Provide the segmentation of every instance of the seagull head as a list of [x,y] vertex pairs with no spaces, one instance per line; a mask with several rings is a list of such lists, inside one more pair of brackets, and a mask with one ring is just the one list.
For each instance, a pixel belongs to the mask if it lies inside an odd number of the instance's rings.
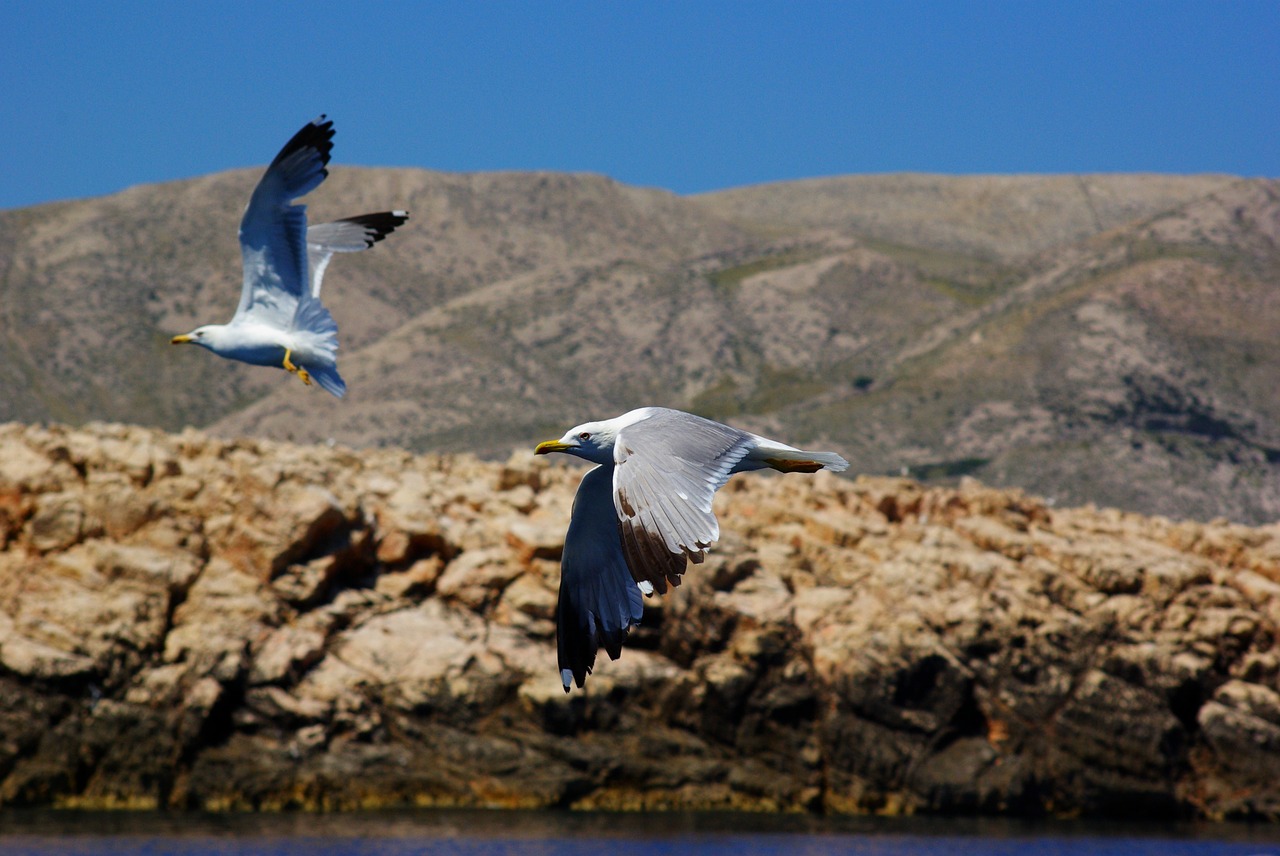
[[220,340],[219,336],[224,325],[203,325],[186,334],[175,336],[171,340],[171,344],[182,344],[189,343],[198,345],[215,351]]
[[615,424],[618,419],[584,423],[572,428],[561,438],[540,443],[535,449],[535,454],[541,455],[553,452],[561,452],[579,457],[592,462],[602,464],[612,463],[614,446],[620,426]]

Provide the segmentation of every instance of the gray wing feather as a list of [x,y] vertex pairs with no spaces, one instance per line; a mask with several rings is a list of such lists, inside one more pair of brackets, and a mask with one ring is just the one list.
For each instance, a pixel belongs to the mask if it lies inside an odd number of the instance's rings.
[[319,297],[324,273],[334,253],[351,253],[368,249],[394,231],[408,219],[407,211],[394,211],[365,214],[336,221],[311,226],[307,229],[306,238],[309,265],[311,273],[311,298]]
[[726,483],[734,467],[754,446],[754,437],[748,433],[680,411],[657,409],[652,416],[622,429],[615,443],[614,502],[621,528],[623,547],[635,579],[651,582],[657,591],[665,593],[668,582],[677,586],[687,558],[699,563],[710,545],[719,537],[718,523],[712,509],[713,494]]

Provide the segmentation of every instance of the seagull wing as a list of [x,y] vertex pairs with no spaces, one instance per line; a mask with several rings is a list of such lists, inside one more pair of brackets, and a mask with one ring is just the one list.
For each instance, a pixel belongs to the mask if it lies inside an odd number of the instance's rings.
[[599,647],[603,646],[612,659],[617,659],[630,628],[640,621],[643,610],[641,591],[629,570],[619,535],[619,524],[612,505],[613,464],[592,468],[582,479],[575,498],[561,563],[561,582],[556,615],[557,627],[558,662],[566,692],[572,679],[581,688],[594,665]]
[[687,413],[659,408],[652,416],[621,429],[614,446],[613,499],[621,530],[623,549],[635,580],[650,582],[657,591],[666,593],[668,582],[678,586],[687,556],[697,563],[703,560],[706,549],[720,536],[712,505],[713,494],[727,481],[735,465],[756,445],[751,434]]
[[244,276],[241,299],[232,323],[255,322],[289,330],[299,303],[307,294],[307,251],[305,206],[291,204],[292,200],[314,190],[326,177],[334,132],[333,123],[322,115],[295,134],[276,156],[255,188],[242,219],[239,232]]
[[310,226],[306,231],[307,254],[311,280],[310,298],[319,298],[324,273],[334,253],[349,253],[365,250],[384,238],[409,219],[406,211],[392,211],[366,214],[327,223]]

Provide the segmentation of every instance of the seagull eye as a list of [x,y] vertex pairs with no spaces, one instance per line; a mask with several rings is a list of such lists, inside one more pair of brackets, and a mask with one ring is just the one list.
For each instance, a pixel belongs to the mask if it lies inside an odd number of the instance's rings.
[[591,436],[591,432],[582,432],[578,435],[580,440],[588,440]]

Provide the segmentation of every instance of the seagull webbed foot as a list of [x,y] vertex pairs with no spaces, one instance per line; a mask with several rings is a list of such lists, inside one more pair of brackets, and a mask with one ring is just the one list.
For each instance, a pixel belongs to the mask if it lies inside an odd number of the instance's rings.
[[303,383],[308,386],[312,384],[312,380],[308,372],[303,368],[294,364],[291,360],[291,349],[286,349],[283,361],[283,368],[291,373],[296,374]]

